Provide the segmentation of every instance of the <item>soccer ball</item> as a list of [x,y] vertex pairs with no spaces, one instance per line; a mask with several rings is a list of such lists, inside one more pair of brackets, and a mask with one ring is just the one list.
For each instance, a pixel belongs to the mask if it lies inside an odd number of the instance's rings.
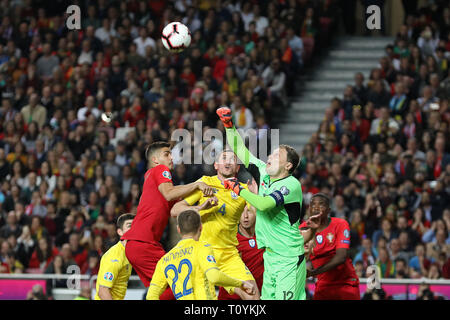
[[191,41],[191,35],[188,27],[183,24],[179,22],[173,22],[165,26],[162,32],[162,42],[165,48],[171,52],[178,53],[182,51],[190,45]]

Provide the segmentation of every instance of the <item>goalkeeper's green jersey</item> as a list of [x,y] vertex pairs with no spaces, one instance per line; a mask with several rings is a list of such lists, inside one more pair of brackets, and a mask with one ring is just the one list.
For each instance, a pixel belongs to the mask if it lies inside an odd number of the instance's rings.
[[262,161],[258,159],[249,152],[237,130],[234,127],[226,130],[228,143],[247,169],[252,164],[257,167],[260,175],[259,191],[259,196],[253,194],[247,190],[242,190],[240,195],[257,208],[257,214],[255,230],[257,244],[258,248],[265,248],[283,256],[298,256],[304,254],[304,241],[299,229],[301,215],[302,193],[300,181],[291,175],[281,179],[276,180],[272,180],[266,171],[266,164]]

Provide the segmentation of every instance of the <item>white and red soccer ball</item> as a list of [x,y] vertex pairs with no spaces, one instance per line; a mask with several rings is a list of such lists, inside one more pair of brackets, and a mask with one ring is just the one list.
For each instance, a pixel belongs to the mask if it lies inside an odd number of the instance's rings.
[[174,53],[178,53],[190,46],[191,40],[191,35],[188,27],[183,24],[179,22],[172,22],[165,26],[163,30],[161,39],[164,46],[169,51]]

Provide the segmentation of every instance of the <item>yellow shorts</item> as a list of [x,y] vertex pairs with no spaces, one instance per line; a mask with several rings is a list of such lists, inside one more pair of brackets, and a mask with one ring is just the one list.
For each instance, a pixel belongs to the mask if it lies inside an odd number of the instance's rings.
[[[214,248],[213,250],[216,261],[219,269],[227,275],[236,279],[244,281],[256,281],[250,271],[242,260],[238,251],[236,248],[230,249],[218,249]],[[234,288],[225,288],[229,293],[234,294]]]

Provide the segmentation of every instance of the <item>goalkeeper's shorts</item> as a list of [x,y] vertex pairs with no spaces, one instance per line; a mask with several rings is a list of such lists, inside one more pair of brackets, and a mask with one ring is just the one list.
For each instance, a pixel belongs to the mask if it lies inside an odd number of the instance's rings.
[[306,300],[306,293],[305,289],[306,277],[306,263],[303,255],[290,257],[282,256],[274,252],[267,247],[263,255],[264,261],[264,268],[263,283],[261,295],[261,300]]

